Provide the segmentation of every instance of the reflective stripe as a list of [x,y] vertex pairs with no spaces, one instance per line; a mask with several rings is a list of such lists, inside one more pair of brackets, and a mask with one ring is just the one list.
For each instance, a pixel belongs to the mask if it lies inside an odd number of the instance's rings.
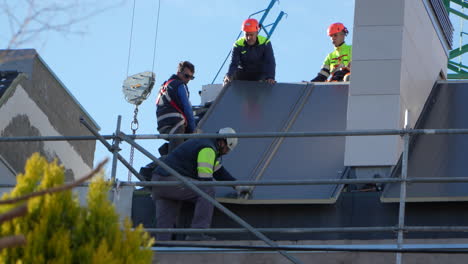
[[198,167],[197,168],[198,176],[201,178],[211,178],[213,173],[213,169],[215,161],[216,156],[215,152],[212,148],[206,147],[199,151],[197,159],[197,163]]
[[328,78],[330,75],[330,73],[322,70],[318,73],[321,74]]
[[198,161],[197,166],[200,167],[212,168],[213,166],[212,164],[205,162],[199,162]]
[[185,125],[185,121],[184,119],[182,120],[173,127],[169,132],[169,134],[174,134],[177,129],[181,126]]
[[167,118],[178,117],[183,119],[185,117],[182,114],[178,113],[168,113],[166,114],[165,114],[161,116],[160,115],[157,119],[158,122],[162,120]]
[[211,178],[213,177],[212,173],[213,175],[213,170],[211,168],[203,167],[199,167],[197,168],[198,174],[198,176],[201,178]]
[[212,168],[206,167],[199,167],[196,169],[200,172],[198,173],[208,173],[212,174],[213,172]]
[[208,173],[198,172],[198,176],[201,178],[212,178],[212,173]]
[[321,74],[328,78],[330,75],[330,73],[326,72],[322,70],[318,73]]

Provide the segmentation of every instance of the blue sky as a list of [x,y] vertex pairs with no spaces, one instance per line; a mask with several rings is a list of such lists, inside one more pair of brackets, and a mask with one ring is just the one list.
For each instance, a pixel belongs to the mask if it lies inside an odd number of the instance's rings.
[[[133,0],[127,0],[122,4],[94,16],[74,26],[74,30],[83,31],[83,34],[63,34],[50,32],[37,41],[30,42],[16,48],[36,48],[43,59],[98,124],[101,128],[101,134],[112,134],[115,130],[118,115],[122,115],[122,130],[131,135],[130,125],[133,115],[134,106],[125,101],[121,88],[123,80],[127,77],[127,61],[129,54],[129,45]],[[154,70],[156,77],[156,85],[150,97],[140,105],[138,119],[140,124],[137,134],[156,134],[155,101],[159,85],[175,72],[178,61],[189,60],[196,66],[195,79],[189,83],[192,104],[196,105],[200,103],[198,92],[202,86],[211,82],[239,32],[242,21],[251,14],[266,8],[271,0],[240,0],[232,1],[210,0],[195,1],[181,0],[161,0],[161,7]],[[351,32],[347,39],[347,43],[352,43],[352,35],[354,11],[354,0],[335,0],[321,1],[299,0],[282,0],[275,4],[266,22],[271,24],[282,10],[287,13],[278,26],[271,39],[277,63],[276,78],[278,82],[296,82],[313,78],[317,73],[326,54],[332,51],[332,45],[326,33],[327,26],[334,22],[343,22]],[[154,41],[157,14],[158,0],[136,0],[135,17],[129,68],[129,75],[152,69]],[[155,154],[161,140],[140,140],[139,143]],[[112,157],[98,141],[95,156],[96,163],[107,157]],[[136,152],[134,166],[138,169],[151,160]],[[118,166],[118,179],[127,180],[127,171],[123,165]],[[123,143],[121,153],[128,161],[129,157],[129,146]],[[217,81],[219,83],[227,69],[223,69]]]

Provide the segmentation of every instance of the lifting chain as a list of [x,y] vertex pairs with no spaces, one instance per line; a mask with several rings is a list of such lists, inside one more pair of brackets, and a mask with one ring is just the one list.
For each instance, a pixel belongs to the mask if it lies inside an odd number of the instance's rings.
[[[132,135],[135,135],[139,127],[139,124],[137,119],[138,109],[138,105],[135,106],[133,121],[132,120],[131,124]],[[134,153],[134,146],[132,146],[130,152],[130,166],[133,167]],[[128,174],[128,181],[130,182],[132,178],[132,173],[129,169]]]

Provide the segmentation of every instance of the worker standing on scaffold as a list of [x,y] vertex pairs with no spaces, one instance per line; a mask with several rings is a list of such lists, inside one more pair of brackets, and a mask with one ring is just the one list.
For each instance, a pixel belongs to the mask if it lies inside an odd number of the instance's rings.
[[[164,161],[169,166],[185,177],[193,181],[233,181],[237,180],[221,165],[221,156],[225,155],[234,149],[238,142],[238,138],[231,138],[203,139],[204,138],[191,139],[185,142],[167,156]],[[183,185],[177,185],[173,186],[153,186],[152,191],[152,197],[155,203],[156,209],[156,228],[175,228],[176,220],[180,210],[180,201],[190,202],[195,205],[194,215],[191,224],[191,228],[209,228],[212,220],[214,205],[194,191]],[[161,167],[159,167],[153,171],[152,177],[152,181],[179,181],[176,176],[172,175]],[[215,238],[202,234],[194,234],[186,237],[186,240],[215,240]],[[215,190],[214,186],[198,186],[198,188],[213,198],[215,197]],[[171,240],[171,234],[167,233],[157,233],[157,240],[162,241]],[[236,134],[235,130],[229,127],[219,129],[218,134]],[[246,186],[234,186],[239,195],[250,191],[250,188]]]
[[[195,68],[193,64],[187,61],[181,61],[178,66],[177,73],[172,75],[168,80],[164,82],[160,89],[156,103],[157,107],[156,113],[159,133],[164,134],[186,134],[193,133],[196,127],[191,104],[189,100],[189,90],[187,84],[196,77],[194,77]],[[183,138],[178,139],[169,139],[168,151],[160,150],[161,155],[172,152],[177,146],[184,142]]]

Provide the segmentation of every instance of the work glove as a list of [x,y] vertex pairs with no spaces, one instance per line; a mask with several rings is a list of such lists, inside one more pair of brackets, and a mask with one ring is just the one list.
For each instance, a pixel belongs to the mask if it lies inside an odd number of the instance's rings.
[[234,188],[236,191],[239,197],[240,196],[244,194],[247,194],[251,192],[251,187],[249,186],[245,186],[239,185],[241,186],[235,186]]
[[233,79],[227,75],[226,75],[223,80],[223,86],[227,85],[230,81],[231,83],[231,79]]
[[316,77],[309,82],[324,82],[328,79],[327,78],[325,75],[318,73]]

